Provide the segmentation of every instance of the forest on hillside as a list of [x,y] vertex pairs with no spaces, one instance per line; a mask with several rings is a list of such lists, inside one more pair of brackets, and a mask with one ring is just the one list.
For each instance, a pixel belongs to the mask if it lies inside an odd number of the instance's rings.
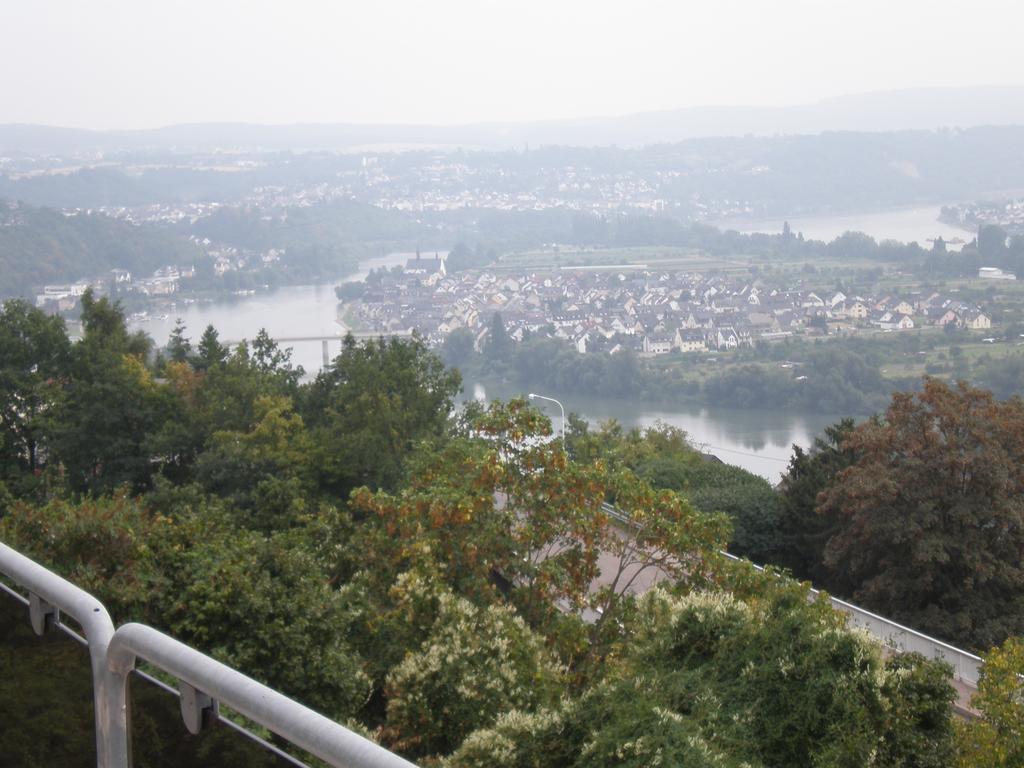
[[147,276],[161,266],[195,263],[202,255],[201,251],[186,239],[153,228],[132,226],[103,215],[84,212],[66,214],[51,209],[39,208],[0,200],[0,297],[31,296],[46,283],[61,283],[104,277],[111,269],[120,268]]

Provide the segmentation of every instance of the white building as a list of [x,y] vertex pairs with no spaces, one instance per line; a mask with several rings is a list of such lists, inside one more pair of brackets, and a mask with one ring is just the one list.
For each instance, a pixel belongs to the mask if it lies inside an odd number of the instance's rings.
[[1016,280],[1016,275],[1012,273],[1006,272],[999,268],[993,267],[983,267],[979,269],[978,277],[982,279],[991,279]]

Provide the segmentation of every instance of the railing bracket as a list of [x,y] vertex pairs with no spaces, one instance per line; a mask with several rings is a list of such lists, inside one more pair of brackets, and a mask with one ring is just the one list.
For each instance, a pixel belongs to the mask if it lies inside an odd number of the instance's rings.
[[217,700],[183,681],[179,681],[181,715],[188,731],[194,735],[198,735],[204,728],[213,724],[219,717],[219,704]]
[[30,593],[29,598],[29,610],[31,626],[36,635],[41,636],[52,626],[57,619],[57,611],[55,607],[34,593]]

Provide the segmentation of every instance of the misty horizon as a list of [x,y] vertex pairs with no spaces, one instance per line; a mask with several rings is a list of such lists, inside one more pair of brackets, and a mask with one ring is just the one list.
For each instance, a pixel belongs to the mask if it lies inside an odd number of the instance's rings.
[[[102,127],[28,121],[0,121],[0,126],[11,126],[66,130],[97,133],[136,133],[197,126],[244,126],[280,128],[341,126],[363,128],[387,127],[410,128],[458,128],[527,125],[561,124],[675,114],[687,112],[720,112],[737,111],[766,112],[812,108],[869,98],[982,93],[1024,91],[1024,80],[1018,83],[997,84],[983,83],[959,86],[933,86],[917,88],[900,88],[842,93],[808,101],[767,104],[735,103],[706,103],[651,109],[582,114],[560,117],[468,119],[463,121],[353,120],[310,121],[302,120],[260,121],[233,119],[217,119],[169,122],[137,127],[120,126]],[[951,123],[935,127],[969,127]],[[1011,122],[994,124],[1016,124]]]
[[200,123],[400,125],[452,126],[587,119],[696,108],[778,108],[817,104],[833,98],[892,90],[1015,85],[1024,69],[1024,55],[1015,38],[1021,9],[1003,0],[982,0],[967,11],[954,3],[818,3],[794,0],[769,6],[744,0],[733,0],[710,7],[687,7],[655,0],[626,4],[573,0],[557,3],[452,0],[426,6],[404,0],[379,5],[335,4],[310,0],[296,4],[185,1],[172,7],[108,0],[96,6],[60,0],[44,4],[21,4],[8,9],[0,38],[0,124],[33,124],[97,130],[127,130]]

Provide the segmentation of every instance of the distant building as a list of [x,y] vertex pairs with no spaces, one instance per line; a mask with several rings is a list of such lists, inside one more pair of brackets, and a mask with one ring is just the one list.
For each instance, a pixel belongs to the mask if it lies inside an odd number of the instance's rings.
[[69,296],[79,297],[83,295],[88,287],[88,283],[84,282],[74,284],[56,285],[45,285],[43,295],[50,298],[61,298]]
[[1015,273],[1006,272],[999,268],[993,267],[983,267],[979,269],[978,277],[982,279],[992,279],[1013,280],[1017,279]]
[[707,351],[707,346],[704,333],[693,330],[680,329],[676,331],[674,342],[674,346],[680,351],[684,353],[695,352],[703,352]]
[[963,327],[973,330],[986,330],[991,328],[991,319],[983,312],[975,309],[964,312],[961,319]]
[[415,275],[420,275],[426,277],[432,276],[436,274],[442,277],[446,277],[445,258],[436,252],[433,258],[429,257],[421,257],[419,251],[417,251],[416,257],[408,260],[404,270],[404,274]]
[[656,333],[645,336],[643,342],[643,352],[647,354],[659,355],[671,353],[674,340],[674,335],[667,333]]
[[36,306],[52,312],[60,312],[72,310],[77,304],[79,299],[90,286],[86,281],[73,284],[53,285],[44,286],[43,293],[36,296]]
[[957,325],[959,319],[955,311],[946,307],[935,307],[928,310],[927,315],[930,322],[935,326],[944,327],[950,324]]

